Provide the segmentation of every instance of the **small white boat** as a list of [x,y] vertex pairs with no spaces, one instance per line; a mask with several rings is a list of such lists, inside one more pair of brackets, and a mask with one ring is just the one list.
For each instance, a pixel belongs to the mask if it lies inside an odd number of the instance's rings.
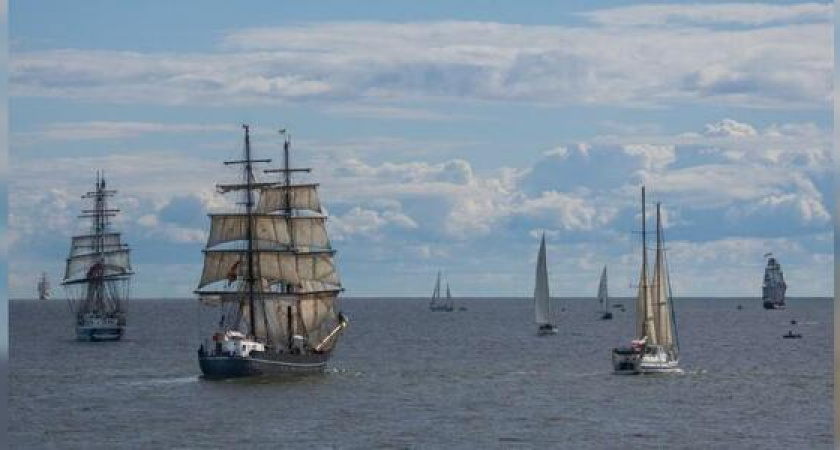
[[535,317],[535,321],[538,326],[537,334],[541,336],[557,334],[558,330],[554,323],[549,292],[546,253],[545,237],[543,233],[539,251],[536,272],[536,277],[534,295]]

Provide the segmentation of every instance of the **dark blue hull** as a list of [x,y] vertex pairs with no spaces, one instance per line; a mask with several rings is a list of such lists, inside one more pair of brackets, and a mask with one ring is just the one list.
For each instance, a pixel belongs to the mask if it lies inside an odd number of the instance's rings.
[[286,375],[320,373],[323,371],[329,358],[329,354],[295,355],[291,354],[285,355],[275,355],[267,358],[219,355],[199,354],[199,364],[204,377],[216,379],[248,377],[282,376]]

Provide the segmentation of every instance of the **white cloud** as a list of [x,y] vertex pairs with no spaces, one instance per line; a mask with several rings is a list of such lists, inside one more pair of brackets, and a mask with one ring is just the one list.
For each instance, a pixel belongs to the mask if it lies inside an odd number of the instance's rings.
[[811,3],[784,5],[778,5],[755,3],[732,3],[730,4],[685,4],[637,5],[598,10],[579,14],[595,23],[605,26],[644,26],[685,25],[720,25],[724,24],[753,26],[811,22],[830,23],[833,16],[832,3]]
[[166,134],[211,132],[215,131],[224,132],[237,132],[238,126],[227,124],[190,124],[139,122],[93,121],[88,122],[73,122],[51,123],[39,130],[31,132],[16,133],[14,137],[18,144],[34,141],[64,141],[114,139],[124,139],[135,138],[149,134]]
[[[183,54],[80,50],[17,52],[12,57],[10,84],[14,96],[56,97],[115,102],[234,105],[316,100],[346,106],[355,101],[373,101],[384,107],[403,108],[392,102],[419,99],[499,100],[545,104],[585,104],[647,106],[689,101],[752,107],[791,107],[828,108],[832,93],[831,22],[822,22],[733,30],[671,26],[632,28],[607,24],[572,27],[505,24],[489,22],[437,21],[402,23],[368,22],[338,22],[237,30],[225,35],[220,52]],[[398,110],[392,113],[428,119],[428,114]],[[740,5],[745,10],[762,11],[765,5]]]
[[724,120],[711,124],[707,124],[704,133],[706,136],[725,137],[734,137],[755,136],[758,134],[754,127],[745,123],[738,122],[732,119],[722,119]]
[[659,171],[664,169],[675,161],[675,149],[673,145],[634,144],[631,144],[623,146],[623,151],[627,154],[641,157],[643,161],[643,166],[646,170],[653,171]]

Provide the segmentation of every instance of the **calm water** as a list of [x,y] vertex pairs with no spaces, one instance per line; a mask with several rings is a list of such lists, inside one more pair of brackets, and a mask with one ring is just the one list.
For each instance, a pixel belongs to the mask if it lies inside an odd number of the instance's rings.
[[[70,314],[64,302],[12,301],[10,309],[11,448],[222,448],[235,445],[250,448],[443,448],[746,448],[777,449],[832,448],[832,302],[827,299],[792,299],[786,311],[763,311],[757,299],[696,299],[676,301],[685,376],[612,376],[609,349],[630,339],[634,323],[630,308],[612,321],[599,321],[595,300],[563,300],[559,336],[536,337],[530,302],[523,299],[464,299],[469,312],[433,313],[426,309],[426,300],[388,299],[344,299],[342,306],[351,321],[326,374],[283,382],[209,381],[199,378],[195,352],[201,332],[212,319],[191,300],[137,300],[131,304],[127,340],[116,343],[81,343],[74,341]],[[798,319],[802,340],[782,340],[790,319]]]

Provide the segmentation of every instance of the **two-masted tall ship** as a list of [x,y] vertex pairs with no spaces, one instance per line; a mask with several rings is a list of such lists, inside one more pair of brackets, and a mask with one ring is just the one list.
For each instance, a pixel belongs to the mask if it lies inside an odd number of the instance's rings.
[[37,292],[39,300],[49,300],[51,293],[51,286],[49,281],[45,272],[43,272],[37,283]]
[[92,220],[89,233],[72,237],[70,253],[66,263],[66,271],[62,282],[75,315],[77,339],[85,341],[111,341],[118,340],[122,337],[126,323],[126,310],[132,273],[128,246],[122,242],[120,233],[113,230],[110,221],[120,210],[108,208],[108,199],[116,194],[115,190],[106,189],[105,177],[97,173],[95,189],[85,194],[82,198],[92,200],[92,209],[85,209],[79,217]]
[[293,183],[293,175],[311,170],[290,167],[291,136],[284,131],[283,168],[261,171],[267,174],[279,174],[279,180],[257,180],[255,165],[270,163],[271,159],[254,159],[251,149],[249,127],[244,125],[244,159],[224,163],[242,167],[239,183],[216,185],[220,193],[238,193],[240,202],[237,211],[210,215],[210,230],[204,254],[204,268],[196,291],[202,304],[219,307],[220,320],[211,342],[205,341],[198,350],[199,366],[206,377],[217,378],[319,372],[323,370],[348,320],[336,309],[337,296],[342,290],[326,228],[326,218],[321,207],[316,184]]
[[768,258],[765,270],[762,288],[762,293],[763,307],[766,309],[785,309],[786,305],[785,300],[785,296],[787,287],[781,267],[776,258],[773,257],[771,252],[764,255]]
[[645,200],[645,190],[642,186],[642,264],[636,304],[636,335],[630,346],[613,349],[613,363],[615,373],[623,374],[644,373],[678,373],[683,371],[679,368],[679,346],[675,316],[672,300],[665,250],[661,214],[661,205],[657,202],[656,219],[656,257],[652,281],[648,279],[645,221],[646,221]]

